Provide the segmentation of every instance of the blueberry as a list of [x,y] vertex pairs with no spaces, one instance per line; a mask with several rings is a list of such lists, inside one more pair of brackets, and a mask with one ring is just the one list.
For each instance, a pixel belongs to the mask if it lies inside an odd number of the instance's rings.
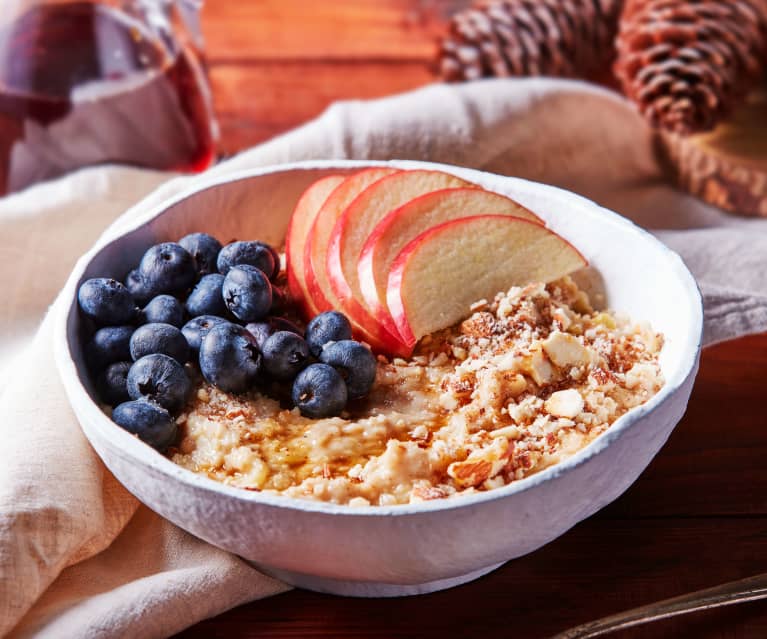
[[261,349],[268,338],[273,332],[272,326],[268,320],[258,322],[253,322],[246,324],[245,328],[254,337],[259,350]]
[[319,363],[310,365],[298,374],[292,386],[292,400],[304,416],[312,418],[321,418],[339,415],[346,405],[347,399],[347,387],[341,375],[332,367],[325,364]]
[[259,349],[261,349],[266,339],[276,331],[288,331],[300,336],[302,336],[302,331],[292,322],[285,318],[272,316],[262,321],[248,323],[245,327],[256,339]]
[[175,440],[177,436],[177,426],[169,412],[154,402],[142,398],[134,401],[128,401],[120,404],[112,411],[112,420],[126,430],[136,435],[144,442],[161,452],[165,451]]
[[277,331],[267,338],[262,347],[263,364],[266,371],[273,378],[279,380],[291,380],[308,364],[310,355],[308,345],[301,336],[289,331]]
[[148,249],[142,258],[138,268],[139,275],[143,278],[147,286],[156,293],[185,293],[194,283],[197,275],[194,260],[190,253],[178,244],[170,242],[155,245]]
[[115,406],[130,399],[127,389],[127,378],[128,372],[132,365],[132,362],[126,361],[121,361],[110,364],[101,374],[97,380],[97,389],[102,400],[110,405]]
[[270,280],[274,281],[278,277],[280,270],[280,256],[276,249],[274,249],[270,244],[266,244],[267,249],[269,250],[272,255],[275,265],[273,272],[270,276]]
[[192,385],[182,365],[172,358],[163,354],[149,354],[138,360],[131,366],[127,378],[127,387],[130,397],[134,399],[145,397],[152,400],[164,408],[173,413],[182,409],[192,389]]
[[223,323],[230,323],[226,319],[218,316],[208,315],[203,315],[194,318],[185,324],[182,328],[182,333],[186,339],[192,352],[198,353],[199,351],[202,339],[213,326]]
[[89,367],[95,371],[100,370],[112,363],[123,360],[130,360],[130,340],[135,328],[131,326],[111,326],[98,329],[86,346],[86,357]]
[[181,302],[175,297],[168,295],[158,295],[151,300],[141,311],[141,318],[146,323],[163,323],[170,324],[179,328],[184,324],[184,308]]
[[318,357],[324,345],[331,341],[335,342],[343,340],[349,340],[352,336],[352,329],[349,320],[341,313],[337,311],[327,311],[316,316],[311,320],[307,326],[305,337],[312,353],[316,357]]
[[78,300],[80,307],[85,315],[102,325],[118,325],[129,324],[135,319],[137,311],[136,304],[133,297],[126,287],[115,279],[107,278],[92,278],[85,281],[80,287],[78,293]]
[[134,361],[151,354],[163,354],[171,357],[181,364],[188,362],[190,352],[190,348],[186,339],[180,329],[169,324],[161,323],[149,323],[136,329],[130,339],[130,355]]
[[227,322],[212,327],[203,338],[200,348],[199,357],[200,369],[204,378],[210,383],[224,391],[238,393],[248,390],[256,381],[261,368],[261,356],[255,338],[243,327]]
[[377,367],[376,359],[369,348],[358,342],[351,340],[342,340],[326,345],[320,354],[319,359],[324,363],[336,368],[345,379],[350,399],[356,399],[365,396],[370,390],[375,380]]
[[262,242],[254,241],[237,241],[224,246],[218,254],[217,265],[218,271],[222,274],[226,275],[233,266],[247,264],[255,267],[259,269],[269,276],[275,271],[275,264],[273,254],[270,247]]
[[238,319],[245,322],[251,322],[259,320],[268,313],[272,302],[272,287],[266,275],[258,268],[248,265],[239,265],[231,267],[224,280],[222,290],[225,303],[230,312]]
[[209,234],[203,233],[193,233],[183,237],[179,240],[178,244],[188,251],[194,259],[197,271],[199,275],[204,275],[216,272],[218,254],[222,247],[219,241]]
[[224,315],[227,309],[223,299],[222,290],[224,279],[223,275],[215,273],[203,276],[192,291],[186,301],[186,308],[190,316],[194,317],[202,315]]
[[154,295],[154,293],[136,268],[135,270],[130,271],[126,277],[125,284],[126,287],[134,298],[135,302],[139,305],[145,305],[151,300]]

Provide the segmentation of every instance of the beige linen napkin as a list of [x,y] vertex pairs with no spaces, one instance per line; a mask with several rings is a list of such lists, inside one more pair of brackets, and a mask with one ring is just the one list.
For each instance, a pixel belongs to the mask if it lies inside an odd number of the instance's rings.
[[[236,557],[201,542],[140,506],[109,474],[89,446],[69,408],[53,362],[50,318],[31,337],[76,258],[116,216],[172,176],[113,167],[87,170],[0,201],[0,290],[4,304],[0,313],[0,634],[15,637],[162,637],[244,602],[279,592],[287,587],[258,573]],[[325,158],[384,159],[421,159],[457,164],[544,181],[579,192],[653,230],[683,256],[701,285],[705,302],[707,343],[767,329],[767,282],[761,276],[767,253],[767,221],[735,219],[675,190],[665,180],[655,158],[649,130],[624,100],[599,88],[576,82],[544,79],[489,81],[457,86],[435,85],[410,93],[374,101],[337,103],[314,121],[212,169],[219,173],[285,161]],[[136,212],[190,184],[196,178],[176,178],[131,209]]]

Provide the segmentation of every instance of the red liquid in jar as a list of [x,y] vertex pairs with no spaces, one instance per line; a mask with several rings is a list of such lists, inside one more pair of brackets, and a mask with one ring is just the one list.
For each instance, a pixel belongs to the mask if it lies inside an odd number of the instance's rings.
[[208,167],[214,158],[215,131],[207,85],[197,62],[184,52],[173,56],[137,22],[117,10],[85,1],[34,7],[0,32],[0,195],[23,188],[38,181],[52,178],[83,166],[111,162],[166,170],[197,171]]

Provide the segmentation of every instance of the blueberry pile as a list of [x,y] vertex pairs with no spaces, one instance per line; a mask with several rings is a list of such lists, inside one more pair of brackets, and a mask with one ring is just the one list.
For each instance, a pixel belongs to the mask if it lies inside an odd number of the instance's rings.
[[93,327],[84,353],[101,399],[113,407],[112,420],[162,452],[178,438],[175,417],[189,400],[196,368],[205,380],[226,392],[241,393],[257,388],[262,392],[284,389],[290,403],[311,419],[339,415],[349,400],[362,398],[371,390],[376,374],[376,359],[368,347],[351,339],[351,326],[345,315],[332,310],[313,317],[303,332],[294,321],[276,314],[291,310],[288,299],[276,282],[280,273],[279,254],[269,245],[256,241],[237,241],[224,246],[207,233],[193,233],[176,242],[164,242],[148,248],[137,268],[127,274],[124,283],[106,277],[86,280],[77,291],[80,310]]

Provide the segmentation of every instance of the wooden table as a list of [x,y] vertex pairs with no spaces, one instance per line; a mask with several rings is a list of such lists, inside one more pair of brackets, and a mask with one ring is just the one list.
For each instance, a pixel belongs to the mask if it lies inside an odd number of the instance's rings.
[[[485,578],[453,590],[419,597],[391,600],[354,600],[296,591],[246,605],[199,624],[178,636],[187,639],[221,637],[504,637],[522,639],[544,637],[572,625],[639,605],[767,570],[767,335],[746,338],[706,350],[687,413],[662,451],[634,486],[616,502],[536,553],[511,562]],[[259,142],[315,116],[335,99],[375,97],[414,88],[430,81],[434,41],[443,16],[466,2],[427,0],[209,0],[204,15],[216,103],[222,127],[221,151],[227,154]],[[625,638],[764,639],[767,635],[767,601],[684,617],[613,635]]]

